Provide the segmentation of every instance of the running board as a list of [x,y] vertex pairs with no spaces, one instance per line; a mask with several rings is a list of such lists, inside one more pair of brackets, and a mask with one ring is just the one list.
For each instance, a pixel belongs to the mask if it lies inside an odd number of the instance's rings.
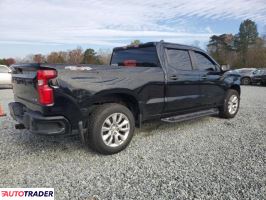
[[180,115],[170,117],[166,118],[165,118],[160,119],[165,122],[182,122],[180,121],[190,120],[198,118],[207,116],[216,115],[220,112],[219,111],[218,109],[208,109],[210,110],[205,110],[191,113]]

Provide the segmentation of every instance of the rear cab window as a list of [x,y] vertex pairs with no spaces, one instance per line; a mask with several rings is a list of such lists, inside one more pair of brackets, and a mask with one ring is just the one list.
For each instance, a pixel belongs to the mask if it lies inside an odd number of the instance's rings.
[[158,58],[157,51],[155,46],[149,46],[147,47],[130,47],[126,49],[119,49],[114,51],[112,56],[111,63],[112,66],[116,66],[135,67],[160,67],[160,63]]

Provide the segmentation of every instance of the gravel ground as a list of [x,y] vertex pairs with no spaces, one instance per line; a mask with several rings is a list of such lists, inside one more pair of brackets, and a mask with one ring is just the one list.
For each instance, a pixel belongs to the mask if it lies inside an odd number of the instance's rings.
[[[99,155],[83,147],[77,138],[61,138],[38,136],[33,135],[27,132],[13,129],[14,121],[9,117],[0,118],[0,125],[1,129],[0,136],[0,187],[55,187],[56,199],[200,199],[266,199],[266,87],[249,87],[242,87],[242,98],[241,105],[238,115],[233,119],[227,120],[216,117],[207,117],[191,121],[171,124],[160,122],[145,124],[142,130],[137,130],[135,136],[127,149],[118,154],[110,156]],[[0,90],[0,101],[5,105],[12,100],[12,90]]]

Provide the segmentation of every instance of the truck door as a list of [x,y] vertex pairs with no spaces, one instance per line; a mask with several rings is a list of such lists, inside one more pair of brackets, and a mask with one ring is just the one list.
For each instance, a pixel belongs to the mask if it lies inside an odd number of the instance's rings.
[[199,76],[197,72],[193,70],[191,59],[190,52],[189,50],[170,48],[165,48],[165,53],[167,62],[166,63],[167,75],[167,79],[165,97],[166,95],[165,102],[165,106],[164,113],[171,113],[179,111],[187,110],[192,109],[199,106],[200,91],[199,82]]
[[225,92],[224,88],[224,84],[222,78],[222,74],[220,69],[216,63],[206,54],[203,52],[196,51],[192,51],[191,54],[195,64],[195,69],[199,75],[200,76],[201,104],[202,107],[213,107],[213,105],[217,105],[223,101]]

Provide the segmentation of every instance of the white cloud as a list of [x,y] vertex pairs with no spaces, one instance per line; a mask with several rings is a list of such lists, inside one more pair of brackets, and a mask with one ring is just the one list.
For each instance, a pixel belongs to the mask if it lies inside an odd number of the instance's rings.
[[189,26],[189,17],[197,17],[209,19],[241,19],[250,18],[262,23],[266,23],[266,11],[265,0],[196,0],[186,1],[188,0],[135,0],[130,2],[123,0],[66,0],[62,1],[56,0],[0,0],[0,8],[1,12],[0,23],[0,43],[12,43],[75,44],[89,44],[96,45],[115,46],[123,44],[128,40],[132,38],[146,38],[150,40],[164,39],[178,41],[186,41],[191,42],[195,40],[206,41],[213,32],[209,26],[202,30],[198,31]]

